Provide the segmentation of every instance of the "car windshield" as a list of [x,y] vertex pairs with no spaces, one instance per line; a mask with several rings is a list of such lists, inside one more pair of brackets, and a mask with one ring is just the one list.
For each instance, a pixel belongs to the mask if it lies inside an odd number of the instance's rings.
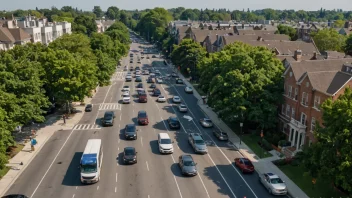
[[174,123],[178,123],[178,122],[177,118],[170,118],[170,121]]
[[90,108],[91,107],[93,106],[90,104],[89,103],[86,107]]
[[251,166],[252,164],[249,160],[245,159],[243,161],[246,166]]
[[212,123],[212,121],[208,119],[204,119],[205,122]]
[[97,172],[97,167],[96,169],[97,165],[95,164],[87,164],[85,165],[81,165],[81,173],[93,173]]
[[186,106],[184,105],[180,105],[181,108],[186,108]]
[[136,127],[133,125],[128,125],[126,128],[126,132],[135,132]]
[[147,117],[146,113],[139,113],[139,117],[138,115],[139,118],[143,118]]
[[129,88],[129,86],[124,86],[124,88]]
[[192,161],[184,161],[184,166],[195,166],[195,163]]
[[279,178],[274,178],[270,180],[272,184],[278,184],[285,183]]
[[171,139],[161,139],[160,142],[160,144],[171,144],[172,143]]
[[111,114],[107,114],[103,117],[107,120],[112,119],[113,116]]
[[135,155],[135,150],[133,149],[125,149],[125,155],[132,156],[130,155]]
[[179,97],[175,96],[174,99],[179,99]]
[[195,143],[199,145],[205,145],[205,142],[202,140],[195,140]]

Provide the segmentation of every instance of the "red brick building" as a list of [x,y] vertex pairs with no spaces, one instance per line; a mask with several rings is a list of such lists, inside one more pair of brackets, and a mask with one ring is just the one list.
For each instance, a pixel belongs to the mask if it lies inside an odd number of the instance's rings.
[[[281,131],[287,135],[287,140],[291,142],[291,148],[287,149],[294,155],[298,151],[306,144],[310,144],[315,141],[313,132],[318,124],[323,125],[322,120],[322,113],[320,106],[326,99],[331,98],[334,100],[338,98],[339,95],[343,94],[346,87],[352,87],[352,63],[352,58],[345,58],[343,59],[306,60],[300,61],[290,62],[283,75],[285,80],[284,87],[284,95],[285,101],[280,108],[279,117],[280,122],[279,126]],[[298,49],[295,53],[299,57],[301,52]]]

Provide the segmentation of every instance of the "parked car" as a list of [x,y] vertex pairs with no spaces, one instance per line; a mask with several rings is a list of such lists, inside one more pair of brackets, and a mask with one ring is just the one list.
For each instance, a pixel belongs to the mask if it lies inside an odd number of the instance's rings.
[[166,102],[166,98],[163,96],[158,96],[157,102]]
[[136,77],[135,82],[142,82],[142,78],[140,77]]
[[137,119],[139,124],[142,125],[148,125],[149,123],[148,116],[146,112],[147,111],[142,110],[138,112],[138,114]]
[[114,118],[116,117],[113,111],[107,111],[107,113],[106,111],[102,120],[103,127],[104,126],[113,126],[114,122]]
[[188,93],[192,94],[193,93],[193,89],[190,87],[185,87],[185,92]]
[[187,106],[183,104],[180,104],[178,107],[179,111],[182,112],[187,112],[188,110]]
[[123,156],[123,160],[125,164],[133,164],[137,163],[137,153],[134,147],[125,147],[124,149]]
[[280,177],[278,175],[271,173],[263,173],[265,174],[260,174],[259,177],[260,182],[264,185],[264,187],[268,190],[269,194],[278,195],[286,195],[287,193],[287,187],[284,181],[282,181]]
[[235,163],[236,167],[237,167],[244,173],[253,173],[254,171],[254,167],[251,161],[247,158],[235,158]]
[[152,55],[152,58],[157,58],[156,55]]
[[30,198],[28,196],[21,194],[11,194],[9,195],[3,196],[0,198]]
[[213,123],[210,119],[206,118],[202,118],[201,120],[200,118],[200,123],[203,127],[208,128],[213,127]]
[[174,71],[172,74],[172,77],[178,77],[176,73]]
[[137,83],[139,84],[135,87],[138,88],[143,88],[143,84],[141,83]]
[[213,131],[214,136],[218,138],[217,139],[221,140],[222,141],[227,141],[228,139],[228,135],[227,133],[220,130],[216,128],[214,128]]
[[93,107],[92,104],[87,104],[85,108],[85,112],[91,112]]
[[125,105],[126,104],[130,103],[130,93],[128,92],[124,92],[122,95],[122,101]]
[[156,80],[158,84],[162,84],[163,82],[164,81],[160,78],[157,78]]
[[153,96],[160,96],[161,95],[161,91],[159,89],[155,88],[153,91]]
[[153,89],[157,87],[156,86],[155,84],[151,84],[150,87],[151,88]]
[[196,165],[198,164],[196,163],[195,163],[191,155],[183,155],[179,156],[179,166],[183,175],[192,176],[196,176],[198,174]]
[[168,123],[170,128],[173,129],[180,129],[181,126],[179,121],[177,117],[171,116],[168,118]]
[[176,84],[184,84],[183,80],[179,78],[176,79]]
[[179,96],[173,96],[172,101],[175,103],[181,103],[181,100]]
[[125,127],[124,134],[126,139],[132,139],[136,140],[137,138],[137,130],[135,124],[127,124]]

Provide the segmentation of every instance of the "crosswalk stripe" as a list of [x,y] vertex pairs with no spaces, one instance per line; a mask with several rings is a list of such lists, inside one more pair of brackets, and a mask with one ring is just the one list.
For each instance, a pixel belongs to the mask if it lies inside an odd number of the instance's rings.
[[93,130],[101,129],[101,126],[95,124],[91,125],[93,124],[80,124],[76,125],[72,128],[75,130],[88,130],[95,129]]
[[99,110],[121,110],[121,104],[111,103],[104,103],[99,105]]

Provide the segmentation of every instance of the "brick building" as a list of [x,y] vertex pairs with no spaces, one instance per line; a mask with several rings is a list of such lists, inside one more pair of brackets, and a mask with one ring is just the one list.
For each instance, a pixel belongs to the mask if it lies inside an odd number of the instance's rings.
[[[302,148],[302,146],[316,141],[313,133],[318,123],[323,126],[322,117],[322,113],[320,106],[326,99],[330,98],[336,100],[339,95],[343,94],[346,87],[352,87],[352,63],[352,58],[345,58],[343,59],[306,60],[291,62],[283,74],[284,79],[284,97],[285,101],[280,108],[279,115],[280,124],[279,125],[281,131],[287,135],[287,140],[291,142],[291,147],[285,149],[285,153],[293,155]],[[296,56],[300,56],[298,49],[296,52]]]

